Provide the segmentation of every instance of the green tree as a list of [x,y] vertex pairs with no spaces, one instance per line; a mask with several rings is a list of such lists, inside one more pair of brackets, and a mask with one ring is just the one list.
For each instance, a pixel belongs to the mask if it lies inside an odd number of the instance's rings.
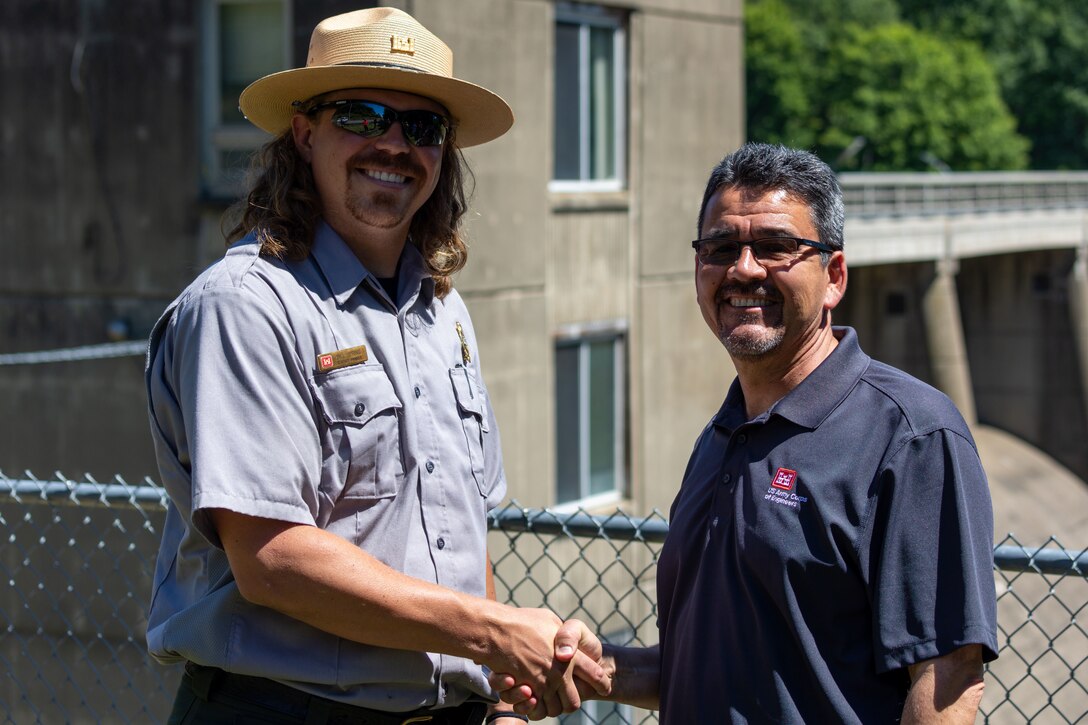
[[904,17],[919,26],[944,36],[975,40],[983,47],[995,69],[1007,106],[1018,119],[1020,131],[1032,141],[1031,167],[1042,169],[1088,168],[1088,17],[1082,0],[899,0]]
[[895,21],[899,15],[896,0],[747,0],[745,7],[745,45],[747,126],[749,139],[808,148],[814,146],[823,125],[820,112],[822,88],[834,73],[827,62],[830,49],[846,25],[872,26]]
[[1020,169],[1026,165],[1028,142],[1016,133],[1015,120],[1002,101],[993,71],[981,50],[974,43],[944,40],[899,22],[870,28],[850,26],[830,49],[829,68],[835,70],[824,89],[826,127],[818,139],[818,150],[825,159],[836,161],[841,168],[878,171],[947,168],[958,170]]
[[800,31],[782,0],[760,0],[745,7],[745,55],[747,135],[749,139],[804,148],[811,147],[815,141],[814,107],[810,95],[816,79],[812,70],[816,67],[807,52]]
[[805,43],[809,50],[822,56],[831,48],[847,26],[858,26],[869,28],[899,21],[899,6],[897,0],[783,0],[793,19],[802,30]]

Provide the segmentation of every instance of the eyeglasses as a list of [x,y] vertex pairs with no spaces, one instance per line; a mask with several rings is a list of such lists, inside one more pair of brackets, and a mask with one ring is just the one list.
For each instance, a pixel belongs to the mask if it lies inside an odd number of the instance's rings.
[[700,262],[707,265],[732,266],[738,261],[742,247],[746,246],[750,248],[755,259],[762,265],[776,265],[790,262],[798,256],[802,245],[811,247],[823,252],[829,253],[835,251],[834,247],[825,243],[807,239],[791,237],[772,237],[743,242],[735,240],[712,238],[693,240],[692,245]]
[[405,137],[413,146],[440,146],[444,143],[450,127],[449,119],[440,114],[424,110],[398,111],[385,105],[369,101],[348,99],[319,103],[307,108],[303,112],[308,115],[327,108],[335,108],[331,123],[340,128],[367,138],[383,136],[394,123],[400,123]]

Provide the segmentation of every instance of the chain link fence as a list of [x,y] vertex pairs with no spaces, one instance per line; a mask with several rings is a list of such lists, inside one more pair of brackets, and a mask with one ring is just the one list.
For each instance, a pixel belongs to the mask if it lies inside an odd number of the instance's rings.
[[[145,612],[167,499],[164,491],[149,479],[136,486],[123,481],[70,480],[57,473],[53,479],[9,478],[0,472],[0,533],[7,543],[0,551],[0,572],[6,584],[0,595],[0,662],[7,676],[0,683],[0,721],[14,723],[137,723],[165,721],[181,669],[156,665],[147,657],[144,640]],[[616,644],[645,645],[656,643],[656,563],[668,526],[662,515],[636,519],[621,512],[604,517],[522,509],[514,505],[493,512],[490,547],[500,599],[522,606],[547,606],[563,617],[577,616]],[[1009,536],[996,547],[1000,658],[989,666],[982,710],[986,723],[1085,723],[1088,713],[1088,550],[1072,551],[1054,539],[1028,547]],[[654,713],[603,703],[590,703],[585,711],[563,718],[565,725],[657,722]]]

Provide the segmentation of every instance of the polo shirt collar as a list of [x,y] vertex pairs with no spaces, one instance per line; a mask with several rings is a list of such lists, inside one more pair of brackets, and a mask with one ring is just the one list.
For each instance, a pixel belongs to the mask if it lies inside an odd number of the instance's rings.
[[[317,227],[311,254],[325,279],[338,306],[344,306],[361,283],[368,277],[372,277],[375,287],[381,286],[377,278],[367,269],[337,232],[322,220]],[[417,290],[425,305],[429,305],[434,293],[434,284],[421,254],[413,244],[407,243],[402,254],[398,284],[403,289]]]
[[[860,349],[854,329],[849,327],[833,327],[832,332],[840,342],[829,356],[795,388],[777,402],[765,413],[758,417],[764,419],[776,415],[813,430],[839,405],[856,385],[869,366],[872,359]],[[713,419],[713,424],[731,431],[747,422],[743,393],[738,379],[734,379],[723,405]]]

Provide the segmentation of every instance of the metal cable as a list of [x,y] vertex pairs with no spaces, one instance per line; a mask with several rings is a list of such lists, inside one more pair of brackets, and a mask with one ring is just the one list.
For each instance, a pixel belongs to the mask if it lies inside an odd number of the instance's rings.
[[20,353],[0,354],[0,366],[11,365],[66,362],[133,356],[142,356],[146,354],[147,346],[147,341],[125,341],[120,342],[50,350]]

